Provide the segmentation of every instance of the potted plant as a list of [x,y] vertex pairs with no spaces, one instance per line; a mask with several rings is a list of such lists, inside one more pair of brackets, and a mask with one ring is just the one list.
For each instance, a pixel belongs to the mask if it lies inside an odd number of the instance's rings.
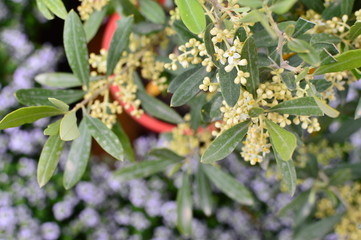
[[[141,0],[135,5],[128,1],[110,1],[109,8],[105,8],[107,1],[82,1],[79,11],[81,19],[75,11],[67,12],[61,0],[37,0],[39,8],[46,17],[51,18],[53,14],[65,20],[64,33],[64,46],[66,55],[73,74],[56,73],[39,75],[36,79],[41,84],[62,89],[31,89],[15,93],[20,102],[32,106],[21,108],[5,116],[0,123],[0,129],[14,127],[46,117],[62,116],[43,131],[49,137],[43,148],[38,167],[38,181],[40,186],[45,185],[54,173],[65,141],[73,141],[64,173],[64,187],[71,188],[81,178],[88,160],[93,137],[105,151],[118,160],[133,159],[129,143],[120,125],[115,122],[115,115],[125,109],[136,117],[144,116],[143,110],[158,118],[178,125],[172,129],[168,149],[155,149],[148,154],[146,160],[121,169],[117,173],[124,180],[143,177],[168,169],[171,173],[182,171],[182,183],[177,195],[178,209],[178,226],[181,232],[187,235],[191,232],[192,204],[190,183],[193,172],[199,185],[198,191],[206,214],[210,214],[210,182],[232,199],[244,205],[254,205],[254,200],[249,190],[234,178],[216,166],[216,162],[223,159],[236,150],[244,160],[252,165],[260,163],[265,169],[272,158],[276,164],[291,196],[295,193],[297,176],[293,160],[295,149],[312,134],[322,130],[318,119],[338,118],[341,113],[327,103],[337,98],[336,92],[360,78],[361,52],[358,48],[361,31],[359,1],[314,1],[280,0],[268,1],[254,0],[220,1],[176,0],[176,9],[166,13],[159,4],[150,0]],[[99,55],[88,53],[86,43],[91,39],[106,13],[115,9],[121,16],[107,50],[102,50]],[[149,81],[162,92],[169,91],[172,95],[169,107],[149,95],[144,90],[142,79]],[[172,107],[188,105],[190,109],[184,120]],[[355,110],[355,118],[360,117],[359,106],[353,106]],[[123,103],[111,99],[110,91]],[[206,127],[212,124],[216,127],[210,130]],[[343,111],[344,117],[351,113]]]

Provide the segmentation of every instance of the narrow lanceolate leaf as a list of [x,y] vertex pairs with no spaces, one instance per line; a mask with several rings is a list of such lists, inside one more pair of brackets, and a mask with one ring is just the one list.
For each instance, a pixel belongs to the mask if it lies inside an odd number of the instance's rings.
[[319,75],[332,72],[339,72],[347,70],[350,70],[361,67],[361,49],[357,49],[359,50],[351,50],[343,53],[337,56],[335,56],[335,58],[337,62],[330,64],[324,65],[320,67],[315,71],[314,75]]
[[319,239],[323,239],[327,234],[328,233],[332,231],[337,223],[341,220],[342,216],[342,214],[338,214],[321,220],[304,226],[300,229],[294,237],[293,239],[296,240],[301,240],[308,239],[312,240]]
[[42,150],[38,164],[37,173],[37,177],[38,183],[40,187],[44,186],[50,179],[52,176],[57,166],[64,146],[64,142],[60,139],[59,135],[54,135],[49,137],[44,146]]
[[85,92],[84,92],[80,90],[54,90],[38,88],[34,88],[30,89],[23,89],[16,91],[15,95],[18,101],[22,104],[30,106],[49,105],[53,105],[49,102],[48,98],[55,98],[69,104],[76,102],[84,96]]
[[294,134],[282,128],[277,124],[267,119],[266,120],[266,124],[268,132],[269,132],[273,147],[279,155],[282,160],[287,161],[292,158],[293,153],[296,147],[297,142],[296,138]]
[[183,119],[178,113],[163,102],[151,96],[147,93],[138,89],[137,96],[141,101],[141,105],[142,107],[148,114],[165,121],[172,123],[179,123],[183,122]]
[[49,103],[50,102],[56,107],[60,110],[64,112],[67,112],[69,109],[69,105],[68,105],[64,102],[55,98],[48,98]]
[[182,73],[173,79],[170,83],[168,87],[168,92],[173,93],[177,90],[180,85],[199,70],[200,70],[200,67],[196,67],[191,69],[190,69]]
[[242,47],[241,57],[242,59],[246,59],[249,63],[245,66],[241,67],[242,72],[249,72],[251,76],[247,79],[247,83],[246,86],[247,90],[253,94],[253,96],[256,96],[256,91],[258,87],[260,81],[259,78],[259,72],[257,63],[258,59],[258,55],[256,45],[254,40],[253,37],[249,37],[245,42],[243,48]]
[[79,126],[80,136],[72,142],[69,154],[66,163],[64,173],[63,184],[66,189],[70,189],[80,180],[84,173],[86,169],[90,155],[91,147],[91,135],[84,120],[83,119]]
[[276,13],[279,14],[283,14],[289,11],[292,7],[297,1],[298,0],[280,0],[271,6],[271,10]]
[[198,196],[198,207],[202,209],[202,210],[206,216],[210,216],[212,214],[213,204],[212,193],[210,184],[209,180],[205,174],[203,167],[203,164],[199,164],[198,169],[196,176],[196,184]]
[[117,28],[115,32],[111,41],[108,53],[107,60],[107,75],[111,75],[113,72],[117,64],[120,59],[122,52],[127,48],[132,27],[133,27],[134,18],[132,16],[130,17],[122,17],[122,19],[117,22]]
[[350,15],[352,12],[353,7],[355,0],[342,0],[341,3],[341,14],[340,14],[341,16],[346,15]]
[[151,22],[158,24],[162,24],[164,23],[166,18],[165,15],[164,11],[160,5],[154,1],[152,0],[140,0],[139,3],[140,5],[139,10],[142,15]]
[[206,27],[206,18],[202,7],[198,0],[176,0],[176,3],[178,7],[182,21],[190,31],[196,34],[203,32]]
[[253,205],[254,203],[252,195],[248,189],[240,182],[236,179],[228,174],[224,172],[220,169],[211,165],[204,165],[204,169],[206,174],[207,175],[209,180],[220,190],[232,199],[241,204],[248,205]]
[[61,119],[60,119],[55,122],[48,125],[46,129],[45,129],[43,133],[44,133],[44,135],[52,136],[53,135],[57,135],[59,132],[60,127]]
[[78,128],[77,123],[76,113],[75,111],[71,111],[64,115],[63,119],[61,120],[60,127],[60,136],[61,140],[66,141],[71,141],[79,137],[80,136],[80,132]]
[[357,106],[355,112],[354,119],[359,119],[361,116],[361,98],[360,98]]
[[361,33],[361,21],[360,23],[359,21],[355,23],[350,29],[349,33],[349,37],[351,41],[355,40]]
[[284,114],[296,115],[309,116],[323,116],[323,112],[322,111],[318,106],[316,102],[313,97],[302,97],[304,98],[299,98],[283,102],[269,109],[270,112],[276,112]]
[[279,171],[280,171],[282,176],[282,180],[285,184],[287,186],[288,192],[291,196],[293,196],[295,192],[297,184],[296,181],[297,181],[297,177],[296,172],[292,158],[287,161],[282,161],[282,160],[277,152],[274,149],[274,153]]
[[189,101],[200,91],[199,86],[203,81],[203,79],[207,76],[211,77],[211,73],[208,73],[204,67],[203,67],[187,78],[177,89],[172,97],[171,102],[171,106],[177,107],[187,103]]
[[262,6],[262,0],[238,0],[237,3],[238,3],[242,6],[248,7],[257,8]]
[[132,162],[135,162],[135,155],[129,138],[121,126],[119,122],[116,122],[112,129],[112,131],[116,134],[120,141],[122,145],[123,146],[125,159]]
[[[144,178],[165,170],[173,164],[178,162],[184,158],[179,156],[177,154],[175,158],[170,157],[169,159],[168,156],[170,154],[175,154],[172,152],[168,153],[166,149],[157,149],[158,153],[154,155],[151,153],[147,156],[145,161],[139,163],[135,163],[129,166],[124,167],[114,173],[120,178],[121,181],[128,181],[133,179]],[[160,153],[161,150],[164,153]]]
[[35,81],[45,86],[60,88],[68,88],[81,86],[81,83],[75,75],[68,73],[64,73],[58,72],[56,73],[43,73],[36,76],[35,77]]
[[94,118],[90,117],[89,115],[85,114],[86,123],[91,135],[104,150],[112,156],[118,160],[122,160],[123,162],[124,156],[124,151],[122,146],[118,138],[101,120]]
[[192,209],[192,201],[191,188],[190,177],[187,173],[183,173],[182,182],[182,184],[177,194],[177,225],[178,229],[181,233],[182,234],[186,236],[190,236],[192,232],[192,220],[193,216]]
[[290,50],[298,53],[298,57],[299,56],[307,63],[313,66],[318,66],[320,62],[319,55],[318,55],[316,50],[307,42],[303,40],[299,39],[292,39],[294,40],[288,42],[288,45],[287,45]]
[[88,42],[93,39],[93,38],[96,34],[105,16],[107,11],[107,7],[103,7],[100,11],[95,10],[86,21],[83,26],[84,28],[85,33],[87,42]]
[[323,112],[325,114],[330,117],[335,118],[337,118],[339,116],[340,112],[330,106],[320,99],[315,95],[313,95],[313,97],[318,106]]
[[43,2],[47,7],[50,11],[60,18],[64,19],[65,20],[67,16],[67,11],[62,1],[63,0],[42,0]]
[[54,15],[50,12],[48,8],[43,1],[44,0],[36,0],[37,6],[39,10],[43,15],[46,19],[50,20],[54,18]]
[[215,50],[214,45],[212,41],[212,35],[210,33],[211,29],[215,26],[214,25],[213,23],[210,23],[206,28],[204,35],[204,41],[207,53],[212,58],[212,62],[218,67],[219,67],[219,63],[216,58],[215,55]]
[[295,30],[295,31],[292,36],[292,37],[296,38],[311,29],[315,26],[315,23],[309,21],[302,18],[299,18],[296,23]]
[[207,149],[202,156],[201,162],[206,163],[212,163],[216,161],[220,160],[228,156],[235,149],[238,144],[244,137],[248,131],[249,121],[247,121],[238,124],[225,131],[214,140]]
[[237,76],[237,69],[233,68],[231,72],[226,72],[224,66],[222,65],[219,70],[219,81],[221,89],[222,95],[225,100],[230,107],[233,107],[237,102],[240,96],[241,87],[240,84],[238,84],[234,83],[234,81]]
[[297,85],[296,86],[296,81],[294,73],[289,71],[284,71],[281,75],[282,80],[286,85],[288,89],[292,91],[296,89]]
[[81,21],[78,15],[74,11],[70,11],[65,21],[64,30],[64,46],[67,59],[71,68],[73,72],[83,85],[88,87],[89,83],[90,73],[88,59],[88,55],[87,42],[85,32]]
[[64,112],[55,107],[49,106],[35,106],[31,107],[28,107],[20,108],[10,113],[3,118],[0,122],[0,130],[8,128],[17,127],[23,125],[23,124],[32,123],[42,118],[59,115],[64,114]]

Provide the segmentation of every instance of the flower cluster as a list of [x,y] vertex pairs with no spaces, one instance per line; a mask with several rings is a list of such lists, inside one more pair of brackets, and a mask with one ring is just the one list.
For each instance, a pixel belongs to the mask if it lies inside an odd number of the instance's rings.
[[108,4],[109,0],[78,0],[82,3],[81,4],[78,8],[79,13],[81,17],[83,20],[87,20],[94,11],[95,10],[99,11],[105,6]]

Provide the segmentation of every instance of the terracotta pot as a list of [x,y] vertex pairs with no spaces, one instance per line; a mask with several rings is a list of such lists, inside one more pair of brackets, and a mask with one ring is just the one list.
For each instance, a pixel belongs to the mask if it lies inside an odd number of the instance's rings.
[[[176,125],[165,122],[150,116],[148,114],[144,113],[138,118],[134,116],[132,116],[133,119],[140,124],[148,129],[157,133],[168,132],[172,130]],[[121,17],[117,14],[113,14],[110,18],[105,29],[104,36],[103,35],[102,48],[103,48],[108,50],[110,45],[111,41],[113,35],[116,30],[116,23]],[[109,88],[114,99],[116,99],[119,103],[121,105],[124,107],[125,105],[117,96],[117,92],[119,92],[119,87],[114,85]],[[134,109],[131,105],[131,107],[127,109],[124,108],[126,112],[130,115],[130,112]],[[163,4],[164,1],[158,1],[162,4]]]

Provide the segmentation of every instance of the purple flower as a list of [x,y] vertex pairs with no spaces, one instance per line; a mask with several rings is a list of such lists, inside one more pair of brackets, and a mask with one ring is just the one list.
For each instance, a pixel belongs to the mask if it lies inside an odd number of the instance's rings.
[[0,207],[0,229],[3,230],[10,229],[14,228],[17,221],[14,209],[10,207]]
[[44,240],[54,240],[59,238],[60,234],[60,229],[58,225],[54,222],[47,222],[41,225],[41,233]]
[[165,203],[164,203],[161,208],[161,214],[164,219],[165,223],[170,226],[175,226],[175,225],[177,218],[177,209],[176,204],[174,201],[170,201]]
[[84,223],[85,226],[90,227],[95,227],[99,222],[99,216],[97,212],[94,209],[90,208],[86,208],[80,213],[79,218],[82,223]]
[[89,204],[94,205],[100,204],[100,203],[104,201],[105,197],[105,193],[103,189],[97,187],[93,184],[88,182],[86,182],[83,181],[78,183],[75,190],[79,198]]
[[135,228],[139,230],[143,230],[147,229],[150,225],[150,224],[149,220],[145,218],[144,214],[140,212],[133,212],[130,219],[130,224],[135,227]]
[[73,205],[66,201],[62,201],[64,202],[59,202],[54,205],[53,208],[53,213],[55,218],[59,221],[61,221],[71,216],[73,212]]

